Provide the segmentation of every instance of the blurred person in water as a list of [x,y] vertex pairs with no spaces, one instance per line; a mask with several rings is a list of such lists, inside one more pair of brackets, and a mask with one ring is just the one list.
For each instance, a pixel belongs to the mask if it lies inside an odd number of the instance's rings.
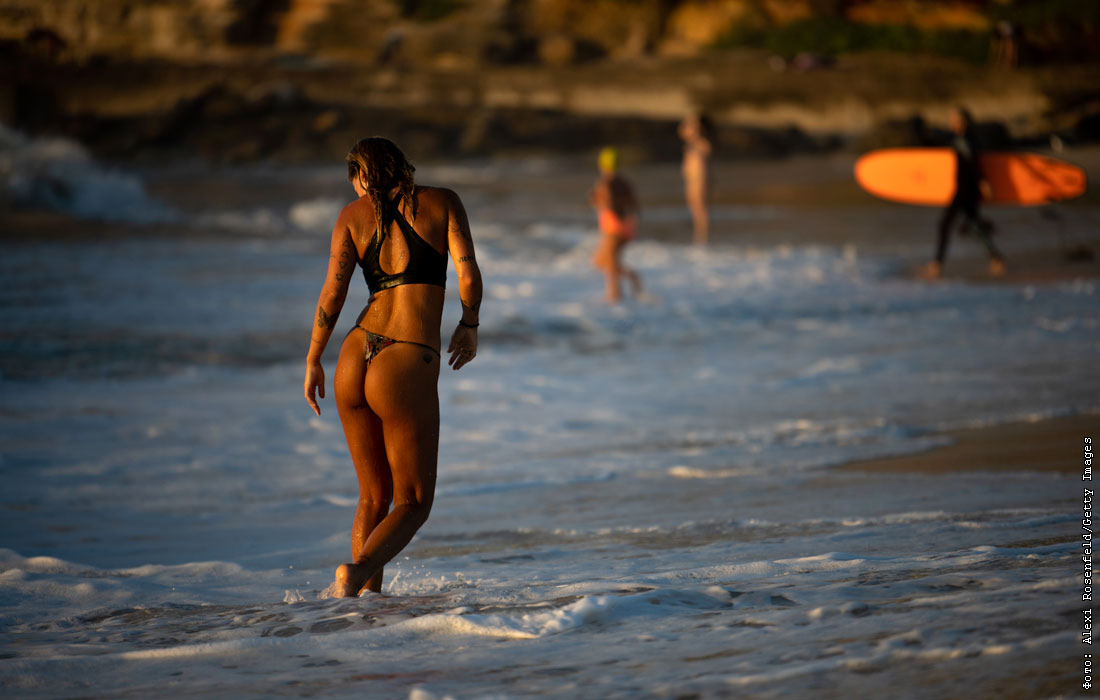
[[600,151],[598,161],[600,176],[589,195],[590,204],[597,210],[600,239],[592,260],[593,266],[603,271],[606,279],[606,296],[609,303],[617,303],[621,298],[620,278],[624,276],[628,279],[635,297],[640,297],[643,293],[640,275],[634,270],[624,265],[622,259],[624,248],[636,235],[639,208],[633,187],[618,171],[618,152],[615,148],[607,147]]
[[448,253],[456,265],[462,314],[448,345],[448,364],[456,371],[476,357],[482,284],[466,213],[458,196],[452,190],[414,184],[414,168],[394,143],[381,137],[360,140],[347,156],[348,177],[358,197],[341,211],[332,234],[328,270],[319,299],[306,365],[304,392],[309,405],[320,416],[316,395],[325,396],[322,354],[335,327],[357,264],[361,266],[371,297],[342,343],[333,384],[336,404],[361,491],[351,533],[352,561],[338,567],[328,593],[336,597],[355,597],[364,590],[381,591],[384,565],[402,550],[428,518],[433,502],[436,479],[440,417],[437,387],[441,361],[441,320],[444,301]]
[[678,132],[683,144],[683,154],[682,173],[684,180],[685,196],[693,221],[693,242],[698,245],[706,245],[709,240],[709,220],[708,203],[710,183],[710,159],[713,151],[714,135],[713,124],[706,115],[696,114],[686,118],[680,123]]
[[1005,272],[1003,257],[992,241],[993,223],[980,216],[979,205],[982,198],[989,198],[992,194],[991,186],[984,176],[980,166],[980,150],[971,114],[964,107],[956,107],[951,111],[950,124],[953,135],[951,146],[956,161],[955,180],[955,192],[951,201],[942,214],[938,226],[938,241],[934,259],[922,266],[918,273],[923,277],[931,279],[940,277],[947,252],[952,226],[961,213],[963,232],[974,232],[986,248],[989,256],[989,275],[1002,276]]

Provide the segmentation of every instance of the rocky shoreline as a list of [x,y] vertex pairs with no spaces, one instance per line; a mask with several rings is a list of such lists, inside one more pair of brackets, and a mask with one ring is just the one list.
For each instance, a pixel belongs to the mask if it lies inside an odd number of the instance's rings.
[[933,142],[950,105],[966,103],[985,126],[989,147],[1047,143],[1053,134],[1068,143],[1094,140],[1100,132],[1100,73],[1087,66],[1001,72],[928,57],[852,56],[820,69],[778,71],[761,52],[741,51],[693,59],[649,60],[566,67],[501,67],[472,70],[405,69],[316,60],[273,59],[210,63],[175,63],[159,60],[60,64],[26,56],[5,64],[0,120],[32,135],[59,134],[77,139],[102,158],[129,159],[196,157],[213,162],[315,160],[341,155],[362,134],[390,134],[420,153],[441,157],[583,151],[614,142],[643,159],[669,159],[678,154],[674,123],[691,110],[704,109],[717,123],[722,150],[730,157],[759,157]]
[[[289,0],[285,3],[83,0],[0,0],[0,122],[32,136],[61,135],[77,139],[99,157],[121,160],[196,158],[211,162],[298,161],[333,158],[364,134],[389,134],[425,157],[585,152],[613,142],[636,160],[676,159],[679,149],[674,126],[688,112],[704,110],[716,124],[724,157],[760,157],[938,142],[950,106],[965,103],[980,121],[989,147],[1086,142],[1100,138],[1100,74],[1090,53],[1077,64],[984,65],[927,51],[900,51],[897,45],[823,55],[726,45],[733,33],[802,27],[826,34],[867,28],[879,40],[894,37],[889,26],[963,44],[986,41],[997,13],[929,0],[902,13],[897,2],[815,3],[805,1],[583,0],[409,0],[360,4],[344,0]],[[1062,25],[1030,35],[1034,46],[1055,36],[1088,39],[1091,23],[1074,33]]]

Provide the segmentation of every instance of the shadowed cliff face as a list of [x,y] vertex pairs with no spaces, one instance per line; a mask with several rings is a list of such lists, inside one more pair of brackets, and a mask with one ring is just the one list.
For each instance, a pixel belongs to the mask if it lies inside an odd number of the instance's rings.
[[[373,0],[95,0],[0,0],[0,39],[21,40],[34,30],[48,30],[61,39],[69,55],[79,61],[93,56],[152,57],[181,61],[238,59],[249,56],[285,53],[369,63],[396,61],[417,67],[515,63],[567,64],[599,59],[697,55],[711,46],[762,40],[787,27],[794,27],[790,49],[797,51],[800,40],[807,49],[824,34],[846,34],[842,26],[909,28],[926,32],[970,32],[984,41],[1004,19],[1026,30],[1016,38],[1025,44],[1049,46],[1073,41],[1067,32],[1097,38],[1099,12],[1075,8],[1068,0],[1012,1],[989,4],[934,0],[901,3],[890,0]],[[840,51],[869,41],[865,35],[841,36],[834,42]]]
[[337,58],[367,63],[384,62],[400,54],[405,59],[425,66],[450,53],[467,53],[479,61],[493,40],[493,31],[512,16],[507,2],[419,2],[412,0],[369,2],[346,0],[58,0],[46,3],[39,0],[0,0],[0,37],[19,41],[35,30],[48,29],[61,39],[64,57],[81,62],[96,57],[182,61],[229,62],[289,54],[321,58]]
[[[951,105],[965,102],[981,121],[997,120],[1002,141],[1045,140],[1053,131],[1068,139],[1090,137],[1097,121],[1100,72],[1088,66],[994,70],[923,52],[790,53],[798,45],[872,47],[896,34],[866,28],[909,23],[900,38],[919,43],[921,27],[962,32],[985,43],[991,18],[972,6],[936,2],[898,3],[810,0],[348,0],[0,0],[0,121],[32,134],[62,134],[78,138],[99,154],[117,157],[180,155],[235,161],[274,157],[295,160],[334,157],[365,133],[387,133],[425,154],[454,155],[505,151],[586,150],[615,141],[647,157],[676,158],[675,123],[689,111],[704,110],[716,121],[725,155],[777,155],[842,146],[903,145],[921,137],[909,124],[943,122]],[[1082,37],[1094,25],[1082,22]]]

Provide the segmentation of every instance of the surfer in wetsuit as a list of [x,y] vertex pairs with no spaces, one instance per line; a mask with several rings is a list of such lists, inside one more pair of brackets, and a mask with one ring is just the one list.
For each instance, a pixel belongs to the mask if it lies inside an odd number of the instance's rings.
[[979,203],[983,196],[988,198],[991,194],[989,183],[983,176],[979,161],[980,153],[971,115],[968,110],[957,106],[951,113],[951,128],[954,133],[951,147],[956,158],[955,194],[939,220],[937,251],[934,259],[923,266],[920,271],[921,276],[928,278],[938,278],[941,274],[947,251],[952,225],[959,214],[963,215],[963,229],[973,231],[987,248],[989,255],[989,273],[993,276],[1002,276],[1005,271],[1003,257],[992,241],[993,223],[979,216]]
[[448,345],[448,364],[457,371],[477,356],[477,328],[483,288],[466,214],[458,196],[452,190],[415,185],[414,169],[397,146],[385,138],[370,138],[359,141],[347,156],[348,176],[359,198],[342,209],[332,234],[328,272],[320,295],[307,361],[303,393],[317,415],[321,415],[316,396],[325,397],[321,356],[334,329],[356,264],[360,265],[372,296],[342,343],[333,385],[337,408],[361,490],[351,534],[352,561],[338,567],[330,590],[335,597],[353,597],[365,590],[380,591],[384,565],[402,550],[427,519],[434,499],[440,418],[437,385],[440,368],[441,324],[448,252],[456,266],[462,315]]
[[590,193],[589,202],[597,209],[600,240],[592,259],[593,266],[605,273],[607,301],[615,304],[621,299],[620,277],[625,276],[631,285],[634,297],[642,296],[642,283],[639,273],[621,263],[624,247],[635,238],[639,208],[633,188],[627,180],[618,173],[618,154],[615,148],[608,147],[601,150],[598,161],[600,176]]

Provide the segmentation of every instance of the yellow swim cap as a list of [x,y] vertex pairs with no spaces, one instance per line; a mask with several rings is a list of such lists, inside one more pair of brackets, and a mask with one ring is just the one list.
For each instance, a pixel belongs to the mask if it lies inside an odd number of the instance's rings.
[[598,161],[600,170],[607,172],[614,172],[618,169],[619,152],[613,147],[604,147],[599,154]]

